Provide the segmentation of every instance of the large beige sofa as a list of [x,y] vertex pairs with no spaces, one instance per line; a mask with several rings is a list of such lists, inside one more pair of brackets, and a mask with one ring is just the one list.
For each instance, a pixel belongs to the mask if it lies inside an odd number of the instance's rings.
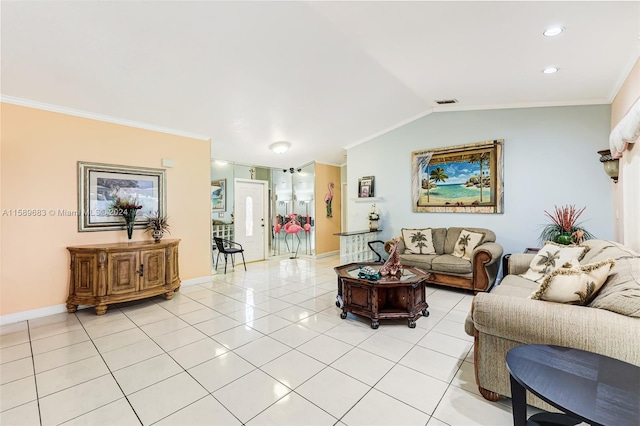
[[[616,262],[603,286],[588,306],[583,306],[528,299],[529,295],[539,287],[538,283],[526,279],[518,275],[526,272],[534,254],[514,254],[509,258],[508,273],[490,293],[479,293],[474,298],[471,312],[465,325],[466,332],[474,338],[474,360],[477,385],[485,398],[494,401],[511,394],[509,375],[505,361],[506,354],[510,349],[523,344],[548,344],[576,348],[605,355],[640,366],[640,255],[628,248],[609,241],[590,240],[585,243],[590,249],[580,261],[581,266],[612,259]],[[549,405],[527,392],[527,402],[542,409],[553,410]]]
[[[503,249],[501,245],[497,243],[495,233],[489,229],[481,228],[473,228],[452,227],[448,228],[431,228],[433,243],[436,254],[413,254],[405,253],[406,247],[401,237],[398,247],[401,263],[404,265],[417,267],[432,273],[431,283],[467,289],[477,292],[486,291],[493,286],[497,276]],[[475,247],[471,255],[471,260],[464,259],[453,255],[455,245],[458,240],[462,230],[485,234],[481,244]]]

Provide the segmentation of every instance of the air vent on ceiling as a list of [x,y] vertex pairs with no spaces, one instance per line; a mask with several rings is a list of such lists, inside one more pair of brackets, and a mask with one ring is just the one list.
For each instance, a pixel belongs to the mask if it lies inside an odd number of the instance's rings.
[[435,100],[436,103],[440,105],[451,104],[457,103],[459,101],[456,99],[443,99],[439,100]]

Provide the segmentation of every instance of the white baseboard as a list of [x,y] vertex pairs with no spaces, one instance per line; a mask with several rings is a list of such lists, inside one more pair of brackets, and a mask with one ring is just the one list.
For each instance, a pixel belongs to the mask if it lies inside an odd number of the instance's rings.
[[[66,304],[59,304],[51,306],[29,310],[0,316],[0,325],[5,325],[23,321],[30,320],[47,316],[67,312]],[[181,287],[194,285],[211,282],[212,276],[205,276],[181,281]],[[78,306],[78,309],[83,309],[90,306]]]
[[38,318],[61,313],[66,313],[67,311],[66,304],[61,304],[20,312],[0,316],[0,325],[4,325]]
[[212,278],[213,278],[214,274],[213,274],[209,276],[205,276],[191,279],[182,281],[181,283],[181,287],[185,286],[189,286],[193,285],[206,283],[211,282]]
[[317,260],[318,259],[319,259],[333,256],[341,254],[339,250],[334,250],[336,251],[327,252],[322,254],[318,254],[315,256]]

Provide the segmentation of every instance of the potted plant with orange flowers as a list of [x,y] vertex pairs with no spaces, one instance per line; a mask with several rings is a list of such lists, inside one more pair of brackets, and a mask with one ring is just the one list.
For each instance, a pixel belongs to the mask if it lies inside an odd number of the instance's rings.
[[557,243],[566,245],[579,243],[586,239],[592,239],[596,237],[588,231],[577,221],[586,208],[576,209],[574,205],[566,205],[561,207],[555,206],[554,213],[545,212],[546,216],[553,222],[544,226],[540,235],[539,240],[542,244],[546,241],[552,241]]

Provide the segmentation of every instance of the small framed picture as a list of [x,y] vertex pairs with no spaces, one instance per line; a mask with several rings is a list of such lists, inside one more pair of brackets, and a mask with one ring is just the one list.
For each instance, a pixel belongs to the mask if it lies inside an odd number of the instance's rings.
[[358,198],[364,198],[373,197],[375,196],[374,189],[374,176],[367,176],[359,179],[358,186]]
[[221,180],[211,181],[211,212],[226,212],[226,179],[219,179]]

